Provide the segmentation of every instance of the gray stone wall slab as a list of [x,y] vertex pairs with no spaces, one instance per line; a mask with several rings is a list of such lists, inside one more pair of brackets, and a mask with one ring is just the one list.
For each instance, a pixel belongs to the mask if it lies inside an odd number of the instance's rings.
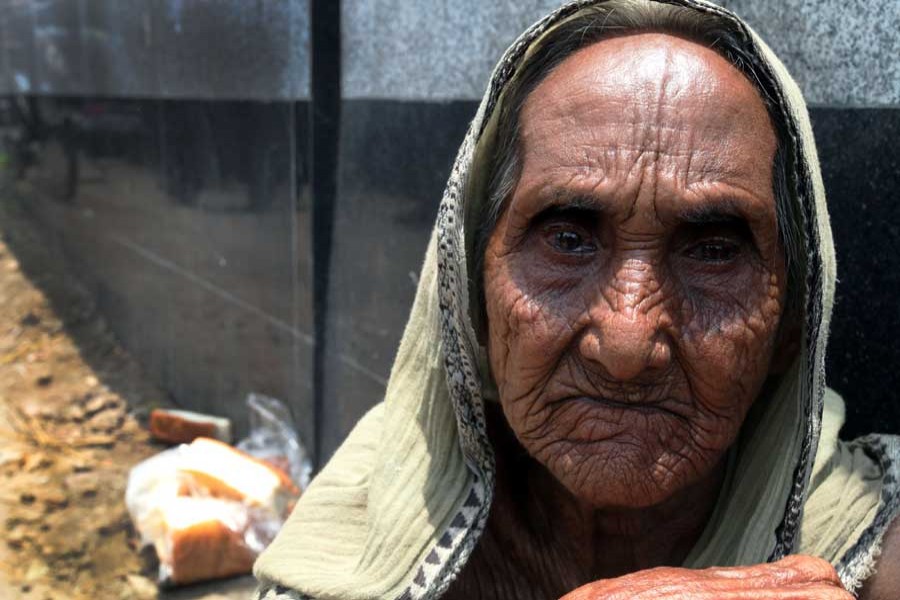
[[[405,0],[343,0],[343,82],[345,98],[387,98],[421,100],[475,99],[481,96],[494,62],[523,29],[561,3],[555,0],[504,0],[489,2],[481,0],[431,0],[423,3]],[[900,1],[896,0],[725,0],[721,3],[745,18],[771,45],[800,83],[810,103],[851,106],[900,106]]]
[[787,66],[804,91],[808,102],[825,105],[852,106],[900,106],[900,0],[859,0],[855,1],[823,0],[723,0],[722,4],[744,18],[769,44]]
[[23,1],[6,0],[0,4],[0,51],[2,51],[4,68],[3,79],[0,83],[2,93],[22,93],[35,92],[34,82],[38,79],[35,43],[35,16],[28,3]]
[[410,2],[406,0],[344,0],[342,6],[343,94],[348,99],[370,98],[377,99],[442,100],[480,98],[492,68],[502,52],[522,30],[558,4],[552,0],[509,0],[487,1],[479,0]]
[[216,99],[297,100],[309,99],[310,61],[309,0],[0,0],[0,93],[28,93],[59,95]]

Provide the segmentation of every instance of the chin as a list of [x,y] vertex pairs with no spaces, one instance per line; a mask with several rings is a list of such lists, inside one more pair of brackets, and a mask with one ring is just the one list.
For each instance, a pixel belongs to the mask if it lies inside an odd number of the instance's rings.
[[[580,501],[599,509],[641,509],[659,505],[712,474],[728,446],[725,436],[707,440],[700,446],[694,436],[695,425],[687,414],[674,412],[668,405],[624,406],[580,397],[552,403],[552,411],[534,411],[532,421],[506,417],[521,445],[538,462],[565,488]],[[544,418],[539,421],[535,416],[543,414]]]
[[611,440],[590,444],[571,444],[567,450],[553,457],[536,457],[554,477],[578,499],[598,509],[635,509],[646,508],[661,504],[699,479],[698,474],[691,469],[670,469],[662,467],[655,452],[649,448],[636,447],[633,441],[625,443]]

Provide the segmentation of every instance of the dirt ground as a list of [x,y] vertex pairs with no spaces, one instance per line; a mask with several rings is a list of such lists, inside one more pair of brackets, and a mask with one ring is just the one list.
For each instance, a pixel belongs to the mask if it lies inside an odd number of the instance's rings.
[[12,190],[0,185],[0,522],[4,540],[0,547],[0,599],[150,599],[233,599],[250,597],[253,587],[252,577],[177,590],[157,591],[155,557],[148,551],[141,552],[124,504],[124,493],[130,466],[165,448],[149,440],[140,420],[152,407],[169,405],[166,395],[142,375],[139,365],[119,346],[88,295],[66,266],[64,253],[31,221]]

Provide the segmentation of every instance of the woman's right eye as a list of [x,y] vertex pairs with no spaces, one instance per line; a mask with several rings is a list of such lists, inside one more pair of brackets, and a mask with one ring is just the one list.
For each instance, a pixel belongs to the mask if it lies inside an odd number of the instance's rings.
[[556,250],[568,254],[584,254],[592,252],[596,250],[596,244],[587,233],[582,231],[578,228],[570,225],[558,226],[550,227],[550,244]]

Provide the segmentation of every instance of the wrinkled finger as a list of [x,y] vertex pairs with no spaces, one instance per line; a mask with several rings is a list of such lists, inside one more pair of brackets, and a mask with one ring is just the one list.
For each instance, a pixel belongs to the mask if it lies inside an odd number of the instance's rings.
[[845,590],[829,584],[810,584],[785,587],[746,588],[733,586],[729,589],[714,589],[694,583],[675,588],[633,589],[628,586],[618,587],[614,589],[585,586],[565,596],[560,600],[855,600],[854,596]]
[[664,584],[650,587],[636,586],[625,589],[626,594],[621,598],[644,599],[643,593],[647,593],[647,597],[655,600],[670,599],[713,600],[711,599],[746,600],[843,600],[853,598],[844,588],[825,582],[781,583],[770,581],[766,583],[761,580],[751,581],[732,579],[720,579],[709,581],[694,581]]
[[[726,592],[711,592],[703,596],[701,600],[855,600],[854,596],[843,588],[839,588],[829,584],[808,584],[788,587],[777,587],[748,590],[738,590]],[[674,600],[680,596],[660,596],[659,600],[664,598]],[[681,596],[681,598],[689,598],[695,600],[692,596]]]
[[787,571],[788,581],[812,581],[826,583],[842,587],[841,581],[835,568],[827,561],[821,558],[803,555],[790,555],[772,565]]
[[754,565],[743,567],[714,567],[705,571],[716,577],[728,580],[735,579],[740,579],[756,587],[763,587],[770,584],[766,582],[786,584],[796,584],[816,582],[826,583],[836,586],[842,586],[839,576],[831,564],[820,558],[802,555],[791,555],[774,563]]

